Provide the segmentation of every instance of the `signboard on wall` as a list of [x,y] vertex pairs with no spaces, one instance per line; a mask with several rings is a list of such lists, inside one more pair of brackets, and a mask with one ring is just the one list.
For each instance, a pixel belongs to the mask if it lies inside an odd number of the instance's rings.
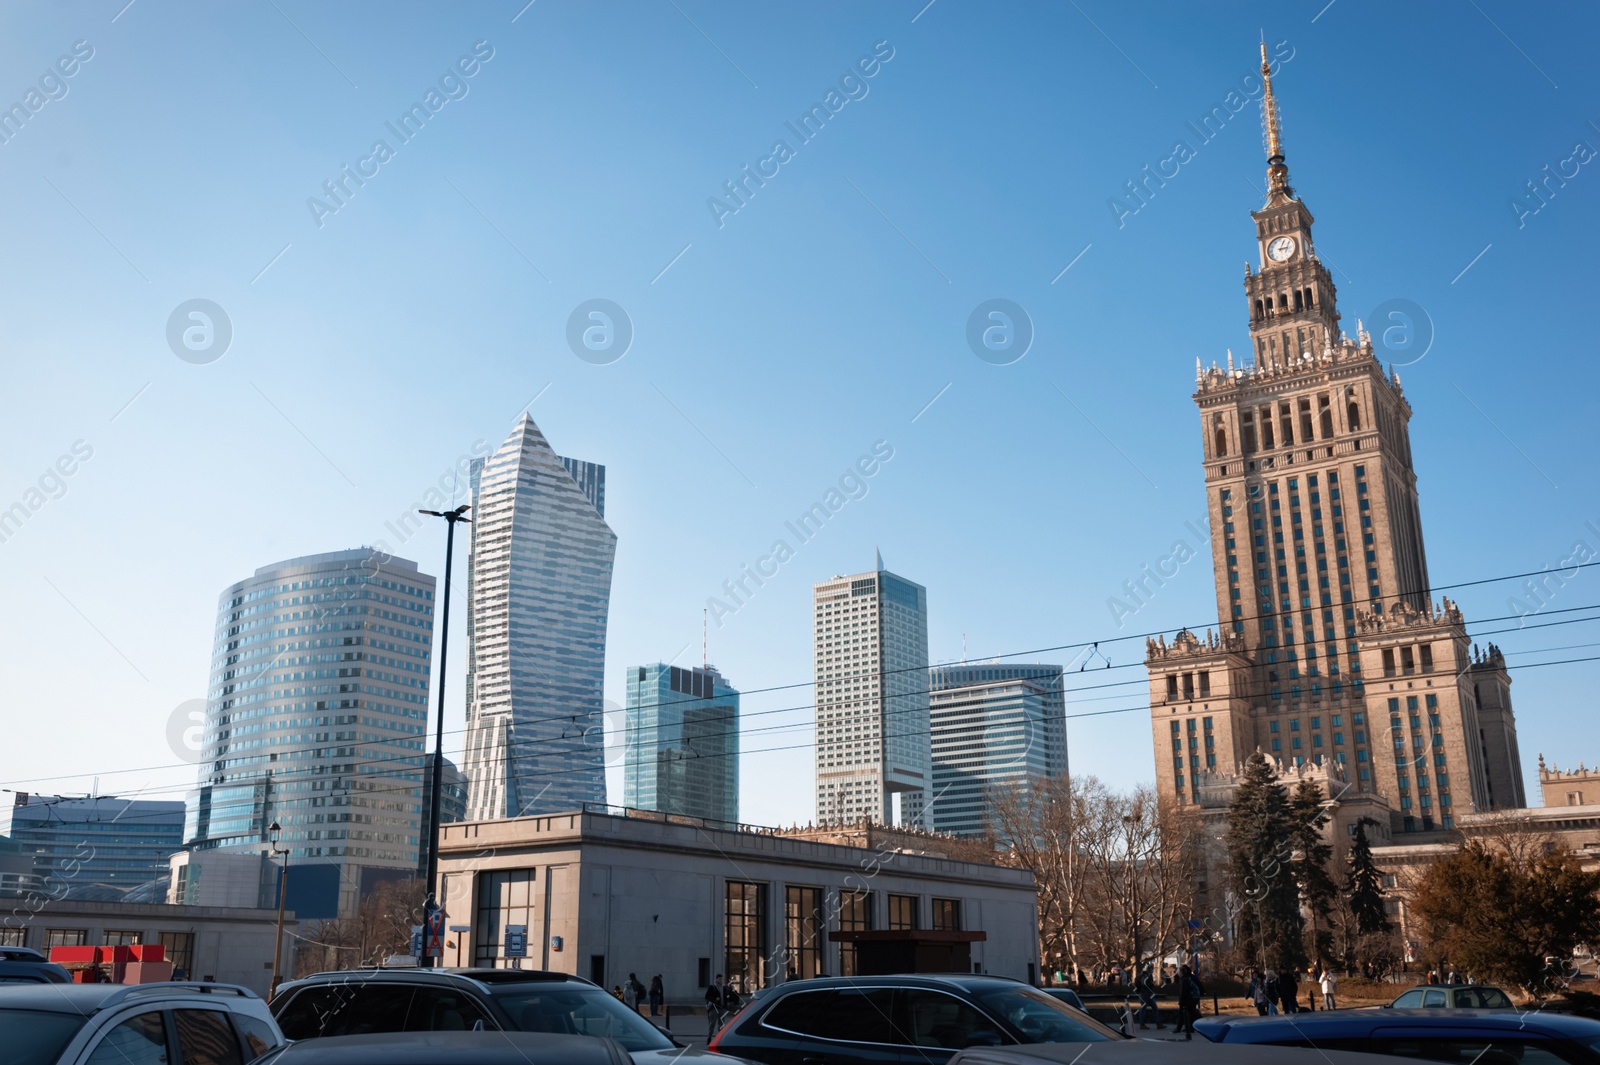
[[527,956],[527,925],[507,925],[505,938],[504,955],[508,958],[523,958]]

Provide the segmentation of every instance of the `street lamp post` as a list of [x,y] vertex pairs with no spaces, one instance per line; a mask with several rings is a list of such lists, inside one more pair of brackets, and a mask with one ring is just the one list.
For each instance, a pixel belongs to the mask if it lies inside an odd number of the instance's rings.
[[275,994],[279,983],[280,973],[286,893],[286,876],[290,848],[279,846],[282,831],[278,822],[274,821],[269,828],[269,841],[272,855],[281,858],[278,892],[278,908],[272,970],[269,986],[269,998]]
[[462,505],[448,511],[418,510],[423,514],[443,518],[447,524],[447,544],[439,655],[439,675],[437,687],[436,742],[430,780],[431,788],[428,822],[425,888],[423,951],[418,963],[423,967],[432,967],[434,961],[426,948],[435,913],[441,908],[434,889],[438,876],[440,820],[441,815],[444,718],[448,639],[454,528],[457,523],[471,523],[464,513],[471,507]]

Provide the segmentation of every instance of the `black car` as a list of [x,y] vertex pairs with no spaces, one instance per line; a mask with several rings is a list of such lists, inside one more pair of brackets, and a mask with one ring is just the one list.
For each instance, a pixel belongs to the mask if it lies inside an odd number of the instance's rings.
[[1340,1010],[1269,1017],[1208,1016],[1196,1023],[1196,1032],[1215,1043],[1314,1047],[1325,1050],[1346,1050],[1470,1065],[1600,1065],[1600,1021],[1537,1010],[1390,1009]]
[[[322,973],[284,984],[270,1005],[285,1038],[296,1040],[378,1033],[469,1031],[480,1025],[485,1030],[605,1037],[614,1040],[629,1053],[635,1065],[667,1065],[680,1059],[708,1058],[707,1052],[683,1047],[661,1029],[592,982],[569,974],[539,970],[481,968],[477,969],[370,969]],[[699,1065],[690,1059],[680,1065]]]
[[565,1035],[478,1031],[471,1032],[393,1033],[322,1038],[291,1044],[256,1065],[630,1065],[627,1053],[613,1040]]
[[1006,978],[976,975],[825,978],[784,985],[748,1005],[719,1031],[708,1046],[711,1050],[774,1065],[940,1065],[961,1048],[1036,1043],[1113,1041],[1123,1039],[1119,1033],[1031,986]]

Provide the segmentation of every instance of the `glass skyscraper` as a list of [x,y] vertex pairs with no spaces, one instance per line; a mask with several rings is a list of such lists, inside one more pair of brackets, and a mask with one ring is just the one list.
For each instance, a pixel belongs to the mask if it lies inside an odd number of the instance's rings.
[[961,836],[983,836],[989,826],[992,789],[1027,784],[1045,777],[1066,776],[1068,769],[1065,722],[1063,667],[1057,665],[988,663],[942,665],[929,670],[933,783],[929,828]]
[[924,587],[885,571],[879,556],[876,571],[834,578],[814,585],[815,754],[818,822],[825,825],[859,821],[924,827],[931,778],[929,734],[927,605]]
[[572,810],[586,802],[604,803],[603,677],[610,588],[616,537],[604,520],[604,466],[557,456],[533,420],[525,413],[497,451],[472,465],[472,533],[468,575],[470,614],[464,771],[468,779],[467,819],[493,819]]
[[739,820],[739,695],[713,667],[687,668],[657,663],[629,669],[624,724],[624,806],[735,823]]
[[220,594],[198,785],[189,805],[186,838],[192,850],[259,854],[267,845],[269,825],[282,825],[282,845],[290,848],[290,898],[300,917],[352,915],[370,870],[415,870],[419,849],[435,581],[410,562],[367,548],[300,557],[264,567]]

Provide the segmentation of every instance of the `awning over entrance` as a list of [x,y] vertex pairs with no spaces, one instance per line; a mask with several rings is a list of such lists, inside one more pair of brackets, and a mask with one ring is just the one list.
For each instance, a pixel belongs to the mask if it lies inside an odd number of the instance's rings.
[[972,971],[971,944],[988,939],[984,931],[898,929],[894,930],[845,930],[828,932],[829,941],[857,944],[857,970],[859,975],[884,975],[906,973],[947,973]]

